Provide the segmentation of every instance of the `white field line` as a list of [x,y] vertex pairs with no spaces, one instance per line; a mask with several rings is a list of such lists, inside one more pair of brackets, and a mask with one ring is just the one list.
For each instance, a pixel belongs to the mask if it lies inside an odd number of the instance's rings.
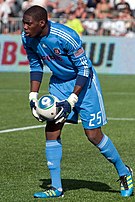
[[46,125],[33,125],[35,126],[30,126],[19,128],[14,128],[10,129],[0,130],[0,133],[7,133],[12,132],[21,131],[33,129],[38,128],[42,128]]
[[[29,130],[39,128],[43,128],[46,126],[44,125],[33,125],[35,126],[30,126],[18,128],[14,128],[2,130],[0,130],[0,133],[6,133],[20,131]],[[135,118],[117,118],[109,117],[108,120],[117,121],[135,121]],[[79,120],[78,123],[81,123],[81,120]]]

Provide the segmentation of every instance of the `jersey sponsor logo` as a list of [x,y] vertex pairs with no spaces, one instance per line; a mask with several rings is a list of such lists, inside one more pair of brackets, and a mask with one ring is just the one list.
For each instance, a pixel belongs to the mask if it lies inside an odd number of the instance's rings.
[[45,60],[43,61],[48,60],[46,61],[57,60],[55,61],[59,60],[57,61],[63,61],[61,57],[54,55],[56,56],[50,55],[46,55],[48,56],[41,56],[42,60]]
[[77,57],[84,53],[84,49],[82,48],[78,49],[74,54],[76,58]]
[[60,54],[60,49],[59,48],[55,48],[53,49],[55,54]]

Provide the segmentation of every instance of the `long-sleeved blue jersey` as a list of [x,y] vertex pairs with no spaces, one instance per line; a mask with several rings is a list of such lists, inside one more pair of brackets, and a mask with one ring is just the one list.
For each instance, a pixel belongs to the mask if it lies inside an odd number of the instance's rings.
[[79,75],[87,77],[89,77],[90,68],[92,67],[91,61],[87,58],[84,50],[82,46],[82,42],[80,38],[76,32],[67,26],[49,21],[49,31],[47,36],[36,38],[38,37],[32,38],[25,36],[25,32],[22,32],[22,39],[24,47],[26,50],[28,58],[30,65],[30,71],[33,72],[43,72],[43,64],[47,65],[55,76],[65,81],[75,78]]

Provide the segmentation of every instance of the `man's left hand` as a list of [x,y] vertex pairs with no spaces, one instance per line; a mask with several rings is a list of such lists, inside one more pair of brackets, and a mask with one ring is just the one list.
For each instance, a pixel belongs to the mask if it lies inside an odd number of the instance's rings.
[[58,123],[63,123],[67,118],[70,113],[75,105],[75,104],[78,100],[78,96],[76,94],[72,93],[67,100],[61,101],[56,103],[56,107],[59,107],[61,109],[59,113],[56,115],[55,119],[56,121],[55,120],[56,125]]

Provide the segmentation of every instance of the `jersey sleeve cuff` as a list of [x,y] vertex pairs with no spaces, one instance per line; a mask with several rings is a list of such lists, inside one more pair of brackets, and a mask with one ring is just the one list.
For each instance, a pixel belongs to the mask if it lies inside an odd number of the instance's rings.
[[84,76],[78,75],[76,79],[76,84],[74,84],[82,87],[84,86],[88,79],[89,78]]
[[30,72],[30,80],[32,81],[36,81],[41,82],[42,81],[43,73],[41,72]]

